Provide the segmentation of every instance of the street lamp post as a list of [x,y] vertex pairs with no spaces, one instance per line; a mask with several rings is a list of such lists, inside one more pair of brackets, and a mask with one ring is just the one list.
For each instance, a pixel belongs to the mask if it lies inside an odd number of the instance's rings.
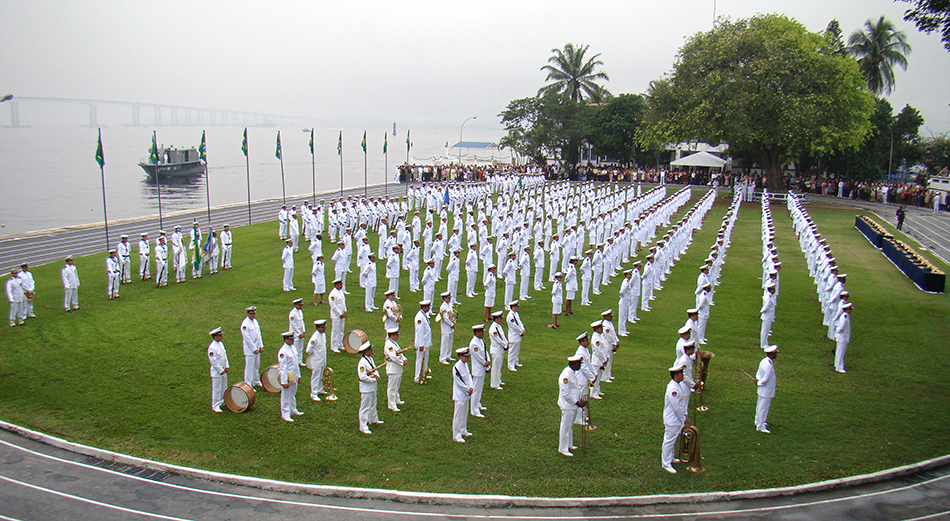
[[[2,103],[11,100],[14,96],[11,94],[7,94],[1,97],[0,99],[0,103]],[[15,126],[13,125],[13,121],[12,108],[11,110],[11,126]],[[2,228],[6,226],[1,223],[0,224],[0,228]]]
[[470,120],[477,119],[477,116],[473,116],[468,118],[462,123],[460,130],[459,147],[459,164],[461,167],[462,161],[461,151],[462,149],[461,145],[462,141],[462,134],[464,129],[464,125]]

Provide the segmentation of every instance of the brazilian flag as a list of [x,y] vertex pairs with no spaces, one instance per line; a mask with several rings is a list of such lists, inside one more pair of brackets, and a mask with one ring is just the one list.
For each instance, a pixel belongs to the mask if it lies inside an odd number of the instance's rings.
[[199,148],[199,157],[201,160],[206,162],[206,146],[205,131],[203,131],[201,141]]
[[150,151],[150,160],[151,164],[156,165],[159,161],[159,155],[157,147],[156,133],[153,130],[153,138]]
[[406,137],[407,152],[411,151],[410,150],[410,132],[411,131],[407,130],[407,139]]
[[100,168],[104,167],[105,162],[103,148],[101,138],[101,129],[99,130],[98,143],[95,158],[100,166]]
[[384,155],[387,153],[388,141],[387,133],[385,131],[384,133],[384,138],[383,153]]
[[277,134],[276,149],[275,154],[276,158],[281,159],[282,159],[281,152],[281,150],[280,131],[279,130]]
[[363,150],[365,154],[367,149],[366,146],[366,131],[364,131],[363,140],[362,138],[361,146],[362,150]]
[[338,153],[338,155],[342,155],[342,131],[340,131],[339,136],[337,149]]
[[243,137],[242,148],[243,154],[247,157],[248,153],[247,132],[247,128],[245,128],[244,131]]
[[311,129],[311,132],[309,145],[311,153],[312,155],[314,152],[314,131],[315,130]]

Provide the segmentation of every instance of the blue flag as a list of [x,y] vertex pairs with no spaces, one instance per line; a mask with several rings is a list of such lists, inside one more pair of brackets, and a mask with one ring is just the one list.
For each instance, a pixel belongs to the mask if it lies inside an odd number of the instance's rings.
[[444,197],[444,201],[446,205],[450,205],[449,189],[447,185],[445,190]]

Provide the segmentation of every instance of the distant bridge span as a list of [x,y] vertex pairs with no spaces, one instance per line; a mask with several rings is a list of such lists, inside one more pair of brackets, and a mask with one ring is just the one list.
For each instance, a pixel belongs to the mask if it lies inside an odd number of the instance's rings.
[[129,111],[128,124],[132,126],[244,126],[311,125],[315,122],[312,118],[243,111],[226,110],[153,103],[69,98],[24,97],[16,96],[5,104],[10,106],[10,127],[15,128],[25,126],[21,119],[20,104],[68,104],[88,106],[89,114],[88,126],[93,127],[99,126],[98,117],[98,106],[105,105],[127,107]]

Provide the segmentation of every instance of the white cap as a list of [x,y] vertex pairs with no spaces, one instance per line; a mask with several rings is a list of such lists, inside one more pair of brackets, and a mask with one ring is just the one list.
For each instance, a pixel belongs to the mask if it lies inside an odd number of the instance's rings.
[[603,327],[603,322],[602,320],[598,320],[593,322],[589,325],[593,328]]
[[399,327],[394,327],[392,328],[386,328],[385,331],[388,334],[398,333],[399,331]]
[[685,368],[685,365],[681,365],[679,366],[674,366],[669,368],[668,371],[672,372],[676,372],[681,371]]
[[374,347],[373,346],[368,340],[367,342],[365,342],[359,347],[358,352],[363,352]]
[[778,346],[776,345],[771,345],[767,347],[762,350],[766,353],[778,352]]
[[585,339],[589,338],[587,332],[585,332],[576,337],[576,340],[579,342],[584,340]]
[[420,307],[429,306],[431,306],[431,301],[427,300],[421,300],[423,301],[419,301],[419,303]]
[[503,311],[501,310],[499,310],[494,312],[490,315],[494,318],[501,317],[503,316]]
[[469,356],[469,349],[466,345],[466,347],[462,347],[455,350],[456,354],[459,356]]
[[691,331],[691,326],[687,325],[685,325],[679,329],[678,332],[680,335],[687,333]]
[[221,327],[217,327],[212,330],[208,333],[212,336],[218,335],[223,333],[222,329]]
[[570,362],[578,362],[583,360],[583,359],[582,355],[576,355],[572,356],[566,358]]

